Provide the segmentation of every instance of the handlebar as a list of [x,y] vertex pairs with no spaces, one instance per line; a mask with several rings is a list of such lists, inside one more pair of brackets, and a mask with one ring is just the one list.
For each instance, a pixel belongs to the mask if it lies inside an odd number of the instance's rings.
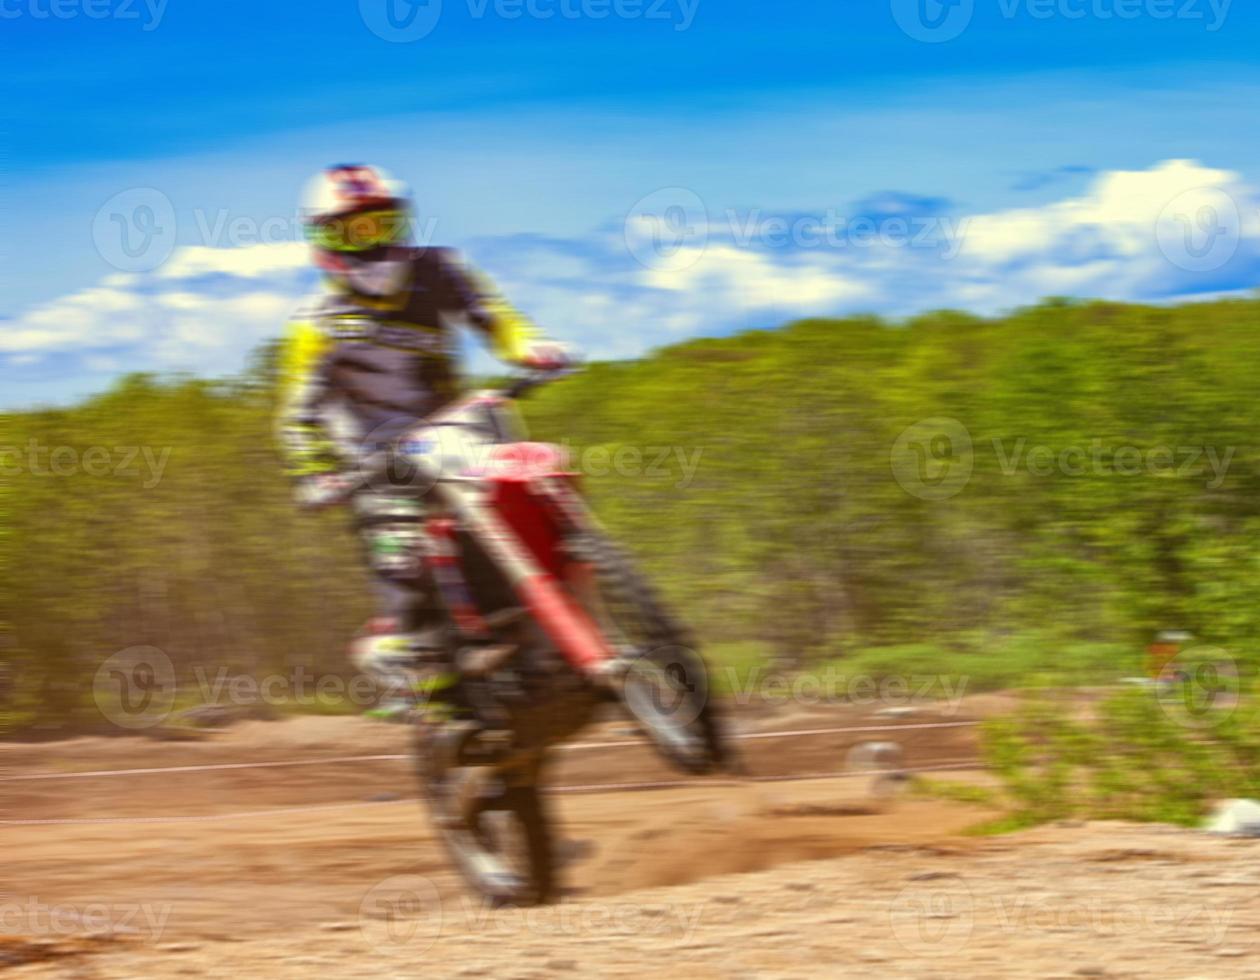
[[[408,485],[407,475],[400,473],[398,467],[405,467],[411,474],[416,474],[415,464],[398,455],[391,447],[378,449],[359,458],[354,469],[306,482],[298,491],[299,504],[307,509],[320,509],[344,502],[360,489],[384,480],[394,487]],[[578,370],[576,364],[545,370],[521,369],[505,388],[498,389],[499,396],[511,400],[519,400],[536,388],[574,373]],[[422,474],[417,480],[414,475],[410,485],[418,486],[426,482]]]
[[574,373],[578,370],[573,364],[561,368],[546,370],[524,370],[505,388],[500,391],[503,397],[512,400],[519,400],[536,388]]

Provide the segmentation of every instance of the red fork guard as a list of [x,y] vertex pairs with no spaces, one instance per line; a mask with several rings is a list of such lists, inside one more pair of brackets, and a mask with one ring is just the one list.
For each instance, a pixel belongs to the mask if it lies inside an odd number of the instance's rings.
[[[566,661],[582,674],[593,675],[615,655],[598,626],[560,584],[570,560],[562,546],[563,515],[555,498],[557,479],[568,487],[577,475],[566,471],[567,453],[561,448],[550,444],[524,442],[495,447],[478,474],[488,491],[488,500],[466,499],[460,515],[510,582],[513,591]],[[458,565],[454,547],[444,564]],[[442,571],[444,562],[430,559],[436,570]]]
[[516,592],[567,661],[578,670],[588,674],[594,673],[613,656],[597,626],[558,586],[548,575],[537,575],[522,580],[516,584]]

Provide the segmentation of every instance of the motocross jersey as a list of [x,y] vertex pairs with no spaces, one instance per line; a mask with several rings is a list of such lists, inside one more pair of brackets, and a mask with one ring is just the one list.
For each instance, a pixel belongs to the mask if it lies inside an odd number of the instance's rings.
[[450,320],[460,317],[489,340],[493,352],[504,361],[519,361],[536,332],[532,324],[501,297],[489,282],[466,268],[449,248],[420,247],[410,249],[408,279],[397,295],[381,299],[330,288],[294,317],[280,360],[281,387],[278,425],[287,471],[295,477],[334,471],[364,447],[364,440],[381,445],[458,395],[457,342]]

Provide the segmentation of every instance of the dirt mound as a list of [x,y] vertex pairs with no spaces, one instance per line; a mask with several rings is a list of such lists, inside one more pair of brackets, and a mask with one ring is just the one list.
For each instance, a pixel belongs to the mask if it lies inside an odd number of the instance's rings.
[[[618,837],[610,828],[599,835],[603,844],[598,855],[582,875],[590,894],[608,895],[645,888],[683,885],[719,876],[763,871],[794,862],[834,858],[884,844],[923,845],[957,841],[957,834],[983,816],[981,811],[928,801],[878,805],[863,794],[863,785],[839,787],[833,780],[768,789],[759,785],[732,788],[704,799],[671,800],[667,809],[652,804],[636,813],[635,825]],[[585,820],[600,819],[588,811]]]

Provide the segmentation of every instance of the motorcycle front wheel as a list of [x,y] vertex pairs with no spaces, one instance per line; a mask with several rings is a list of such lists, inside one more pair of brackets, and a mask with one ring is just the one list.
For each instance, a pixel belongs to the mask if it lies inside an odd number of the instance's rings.
[[707,666],[686,629],[673,617],[623,551],[602,533],[587,531],[569,542],[569,556],[591,571],[578,590],[580,598],[616,649],[615,688],[624,707],[658,752],[675,767],[690,774],[706,774],[730,765],[729,753],[720,731],[718,710],[712,697]]

